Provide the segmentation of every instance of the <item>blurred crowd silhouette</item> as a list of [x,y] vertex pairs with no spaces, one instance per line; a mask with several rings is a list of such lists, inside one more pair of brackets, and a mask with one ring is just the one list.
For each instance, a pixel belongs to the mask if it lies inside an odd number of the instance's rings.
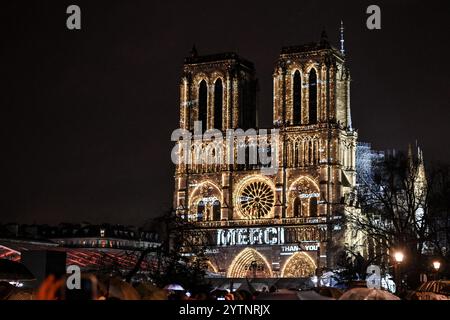
[[57,278],[52,275],[48,276],[38,288],[17,287],[5,281],[0,281],[0,300],[248,300],[255,300],[258,295],[278,291],[274,286],[269,288],[265,287],[260,291],[243,289],[232,292],[229,290],[215,288],[209,285],[200,286],[191,290],[186,290],[179,285],[169,285],[162,288],[150,282],[129,283],[117,277],[89,274],[83,274],[80,289],[69,289],[66,282],[66,278]]

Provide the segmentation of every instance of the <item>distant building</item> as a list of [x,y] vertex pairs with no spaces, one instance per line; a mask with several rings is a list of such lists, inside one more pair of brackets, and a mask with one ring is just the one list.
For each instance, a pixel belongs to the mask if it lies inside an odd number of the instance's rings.
[[371,144],[366,142],[358,142],[356,152],[356,183],[358,186],[362,186],[366,183],[370,183],[373,176],[376,164],[384,159],[385,153],[382,151],[373,150]]
[[148,248],[156,248],[160,247],[159,235],[153,232],[144,231],[136,228],[117,225],[61,224],[57,226],[38,225],[0,224],[0,258],[20,261],[22,252],[27,251],[62,251],[67,253],[67,265],[77,264],[85,270],[95,270],[106,269],[113,266],[121,270],[132,269],[141,251]]

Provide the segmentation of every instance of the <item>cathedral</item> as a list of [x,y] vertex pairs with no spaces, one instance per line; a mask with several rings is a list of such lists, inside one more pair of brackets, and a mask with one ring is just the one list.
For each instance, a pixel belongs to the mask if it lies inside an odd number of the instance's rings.
[[[258,127],[257,81],[253,64],[235,53],[200,55],[193,49],[190,56],[185,59],[180,85],[180,116],[179,127],[184,137],[176,140],[175,152],[179,157],[176,163],[174,191],[174,207],[178,215],[189,222],[189,240],[192,245],[205,246],[210,271],[220,276],[230,278],[258,277],[265,278],[301,278],[313,276],[319,270],[335,267],[337,254],[345,247],[350,247],[364,255],[366,246],[363,235],[346,223],[346,214],[359,212],[355,205],[357,131],[352,126],[350,96],[350,72],[346,64],[342,31],[340,49],[333,47],[324,32],[318,42],[282,48],[273,70],[273,127],[263,130]],[[263,162],[263,152],[270,157],[270,163]],[[260,153],[251,152],[259,148]]]

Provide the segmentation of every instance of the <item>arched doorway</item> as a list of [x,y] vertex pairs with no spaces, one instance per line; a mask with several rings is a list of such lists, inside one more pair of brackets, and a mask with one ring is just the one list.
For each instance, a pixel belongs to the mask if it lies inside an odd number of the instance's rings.
[[206,263],[206,270],[211,273],[215,273],[217,274],[219,272],[217,267],[209,260],[207,260]]
[[310,277],[314,275],[317,267],[314,261],[307,253],[303,252],[296,252],[286,261],[284,265],[282,270],[281,277],[290,278],[297,278]]
[[232,278],[268,278],[272,277],[272,272],[271,268],[269,264],[264,256],[254,249],[246,248],[239,253],[233,260],[228,269],[227,277]]

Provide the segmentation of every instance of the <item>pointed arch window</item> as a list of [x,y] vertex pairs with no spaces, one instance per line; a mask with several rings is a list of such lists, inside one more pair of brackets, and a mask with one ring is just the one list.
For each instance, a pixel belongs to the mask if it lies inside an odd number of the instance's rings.
[[309,117],[309,124],[316,124],[317,122],[317,77],[315,69],[311,69],[309,76],[309,113],[308,111]]
[[205,205],[203,201],[199,201],[198,205],[197,206],[197,221],[202,221],[205,214]]
[[293,83],[293,124],[296,125],[300,125],[301,123],[301,92],[302,88],[301,87],[301,76],[299,71],[298,70],[294,72]]
[[220,78],[216,80],[214,88],[214,128],[220,130],[222,130],[222,124],[223,102],[223,88],[222,81]]
[[198,120],[201,121],[202,129],[204,132],[207,128],[207,102],[208,92],[207,85],[205,80],[200,81],[198,99],[199,113]]
[[300,198],[296,197],[294,201],[293,210],[293,216],[296,217],[301,217],[302,215],[302,204]]
[[317,198],[315,197],[311,197],[313,198],[310,198],[309,210],[310,212],[309,216],[312,217],[316,217],[317,215]]
[[220,201],[216,200],[213,204],[213,220],[218,221],[222,220],[221,219],[221,206]]

